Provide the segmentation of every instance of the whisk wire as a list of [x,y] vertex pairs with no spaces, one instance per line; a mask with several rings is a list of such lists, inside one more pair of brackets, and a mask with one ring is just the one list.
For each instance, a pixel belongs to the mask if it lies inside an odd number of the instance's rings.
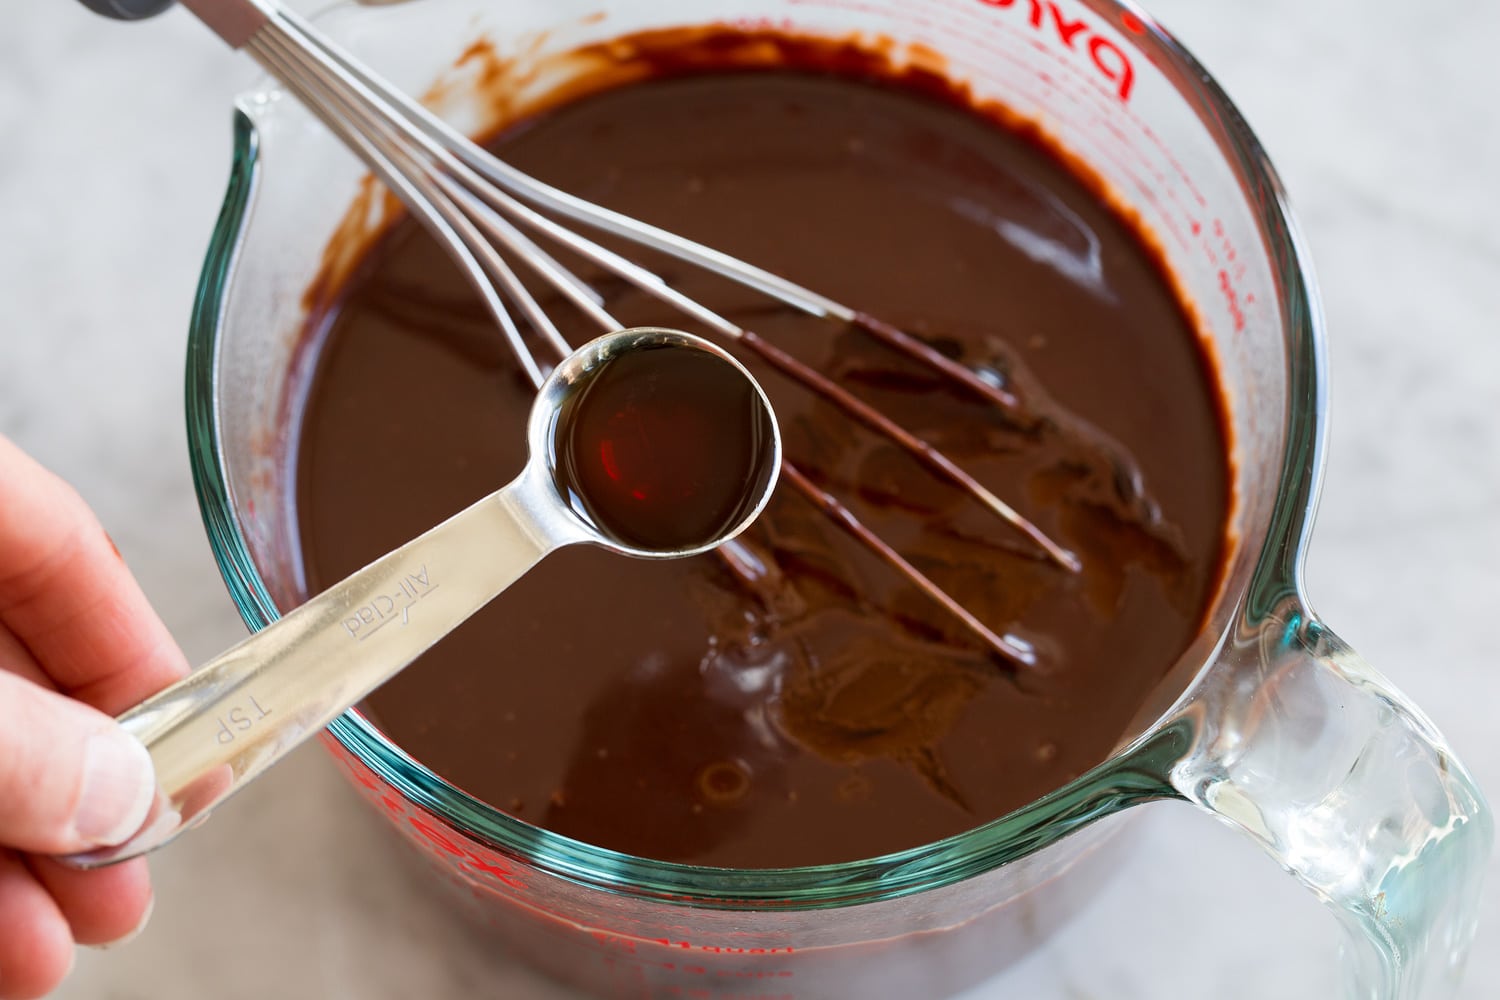
[[247,45],[248,51],[283,82],[343,141],[368,165],[379,180],[405,203],[457,261],[495,319],[528,378],[539,388],[546,377],[527,349],[519,329],[490,279],[498,280],[508,292],[521,285],[511,269],[467,217],[447,197],[418,158],[391,138],[390,116],[377,116],[381,99],[370,93],[360,93],[361,86],[321,59],[319,46],[289,44],[277,36],[278,18],[273,18]]
[[[1079,569],[1077,558],[976,480],[949,457],[831,379],[677,289],[653,271],[559,223],[539,208],[672,256],[753,289],[811,315],[853,324],[878,340],[954,378],[996,404],[1014,410],[1015,397],[916,338],[744,261],[568,194],[533,178],[479,148],[419,103],[370,72],[292,12],[275,11],[245,48],[312,110],[409,209],[455,259],[502,330],[512,355],[535,386],[546,377],[510,311],[513,306],[561,358],[572,347],[502,253],[502,248],[607,332],[620,327],[597,290],[543,249],[525,230],[563,247],[761,357],[768,364],[903,449],[926,468],[964,490],[1030,540],[1050,560],[1070,572]],[[783,461],[782,478],[842,531],[941,604],[985,645],[1013,665],[1034,666],[1036,656],[1026,642],[993,631],[860,521],[856,515],[789,461]]]
[[401,112],[417,128],[483,176],[513,195],[524,197],[545,208],[576,221],[587,223],[643,246],[660,251],[744,284],[812,315],[852,322],[857,315],[852,309],[782,277],[717,250],[588,201],[539,180],[486,153],[419,102],[389,84],[331,42],[298,15],[283,11],[278,17],[305,42],[319,46],[340,69]]

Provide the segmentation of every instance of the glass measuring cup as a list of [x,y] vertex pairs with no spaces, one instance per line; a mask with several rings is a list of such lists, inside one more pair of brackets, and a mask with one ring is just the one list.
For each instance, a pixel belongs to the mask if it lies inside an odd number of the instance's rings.
[[[915,5],[877,2],[618,3],[594,20],[599,4],[454,2],[337,12],[324,23],[372,63],[418,93],[446,74],[442,109],[476,130],[496,108],[464,100],[462,75],[443,71],[478,33],[533,58],[632,30],[716,19],[841,35],[856,30],[920,44],[912,59],[942,53],[941,70],[1032,118],[1100,174],[1156,235],[1201,317],[1229,397],[1236,451],[1235,552],[1206,628],[1111,760],[1018,813],[956,839],[866,863],[768,873],[723,872],[646,862],[576,844],[508,819],[445,785],[353,715],[333,727],[339,750],[355,779],[466,899],[546,964],[606,992],[751,991],[780,995],[929,995],[979,973],[983,965],[933,972],[976,935],[984,952],[985,914],[1063,870],[1101,837],[1092,821],[1149,798],[1185,797],[1241,826],[1338,910],[1353,933],[1355,996],[1440,994],[1467,939],[1491,822],[1466,776],[1425,721],[1313,618],[1300,594],[1299,563],[1321,455],[1322,379],[1318,309],[1273,175],[1237,115],[1194,63],[1139,14],[1106,3],[952,0]],[[287,374],[298,366],[299,302],[359,171],[287,102],[255,93],[244,99],[237,171],[200,302],[190,417],[210,436],[196,438],[207,518],[232,588],[252,625],[297,594],[292,525],[278,486],[276,435],[284,433]]]

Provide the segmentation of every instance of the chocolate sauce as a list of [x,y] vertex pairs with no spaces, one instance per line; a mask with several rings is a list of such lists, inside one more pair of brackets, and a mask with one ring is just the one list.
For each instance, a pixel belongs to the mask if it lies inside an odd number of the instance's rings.
[[[962,96],[786,68],[759,72],[698,72],[648,79],[578,99],[505,132],[493,146],[505,159],[555,185],[762,265],[910,332],[1004,391],[991,400],[891,350],[867,330],[816,320],[669,259],[633,253],[681,289],[821,371],[940,448],[1082,560],[1081,573],[1060,568],[959,490],[754,357],[742,358],[773,398],[787,457],[992,628],[1035,648],[1036,667],[1003,664],[939,607],[784,484],[732,551],[675,562],[639,563],[587,548],[560,552],[368,700],[371,717],[399,744],[458,786],[524,820],[597,845],[660,859],[732,867],[808,865],[872,856],[950,836],[1007,813],[1103,760],[1198,628],[1220,571],[1228,508],[1227,446],[1217,386],[1185,307],[1148,243],[1042,144],[962,105]],[[314,329],[325,331],[300,430],[297,506],[309,584],[315,591],[500,485],[521,468],[531,387],[460,273],[415,225],[403,221],[375,245]],[[558,251],[604,293],[608,310],[628,325],[692,326],[668,308]],[[597,334],[564,301],[537,291],[575,346]]]
[[563,405],[555,447],[554,474],[560,490],[579,515],[613,539],[633,548],[664,551],[698,548],[724,536],[751,513],[763,493],[768,465],[773,459],[775,432],[771,417],[750,381],[729,362],[708,352],[669,345],[639,348],[603,361]]

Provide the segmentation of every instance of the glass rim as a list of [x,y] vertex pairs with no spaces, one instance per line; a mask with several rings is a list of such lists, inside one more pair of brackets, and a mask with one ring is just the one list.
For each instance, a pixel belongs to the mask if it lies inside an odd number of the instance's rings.
[[[946,886],[1022,858],[1092,822],[1139,802],[1180,797],[1167,775],[1192,741],[1192,722],[1176,713],[1215,662],[1210,653],[1175,700],[1137,738],[1067,784],[995,820],[942,840],[870,859],[795,868],[739,869],[699,866],[639,857],[573,840],[507,815],[446,781],[389,740],[356,710],[347,711],[327,728],[333,739],[400,795],[454,827],[548,874],[597,890],[699,907],[726,909],[819,909],[885,900]],[[1290,596],[1300,601],[1304,544],[1321,479],[1326,391],[1324,326],[1306,253],[1278,176],[1257,138],[1219,85],[1180,43],[1130,0],[1082,0],[1101,15],[1128,14],[1140,24],[1132,43],[1175,73],[1177,90],[1217,120],[1217,137],[1248,197],[1270,256],[1286,338],[1288,414],[1275,504],[1244,594],[1225,593],[1221,602],[1242,602],[1252,618]],[[219,448],[217,362],[226,300],[257,184],[260,140],[249,113],[235,106],[232,171],[202,270],[191,316],[186,356],[185,400],[190,464],[203,522],[221,575],[246,625],[254,631],[266,626],[280,614],[246,546]]]

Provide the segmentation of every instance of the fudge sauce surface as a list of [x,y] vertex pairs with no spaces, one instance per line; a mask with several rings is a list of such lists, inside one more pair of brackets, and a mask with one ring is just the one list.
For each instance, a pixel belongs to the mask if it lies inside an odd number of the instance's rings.
[[[908,331],[1016,394],[1018,406],[1004,409],[877,343],[866,331],[812,318],[666,257],[630,252],[687,293],[826,373],[941,449],[1083,561],[1071,574],[965,495],[813,393],[740,354],[773,399],[787,457],[992,628],[1036,649],[1034,668],[1002,662],[926,596],[838,529],[785,483],[731,553],[650,564],[587,548],[560,551],[367,700],[366,711],[391,739],[452,783],[527,822],[603,847],[661,860],[747,868],[835,863],[915,847],[1000,817],[1102,761],[1199,628],[1221,570],[1230,497],[1222,401],[1193,321],[1150,243],[1041,142],[965,105],[959,93],[789,66],[752,72],[704,69],[661,74],[571,100],[503,131],[490,146],[507,161],[558,187],[744,258]],[[316,360],[299,413],[295,498],[309,592],[315,592],[508,481],[524,463],[524,424],[534,391],[459,271],[411,220],[394,223],[309,324]],[[607,308],[625,324],[699,329],[667,307],[559,251],[604,293]],[[575,347],[601,332],[539,285],[542,302]]]

